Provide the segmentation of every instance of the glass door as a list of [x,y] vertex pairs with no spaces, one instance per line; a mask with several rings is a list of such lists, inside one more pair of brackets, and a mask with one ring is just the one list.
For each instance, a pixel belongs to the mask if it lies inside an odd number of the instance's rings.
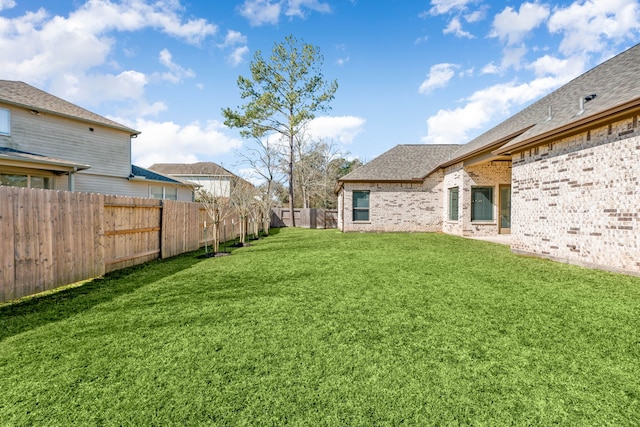
[[499,220],[499,234],[510,234],[511,224],[511,185],[501,185],[499,188],[500,197],[499,204],[500,217]]

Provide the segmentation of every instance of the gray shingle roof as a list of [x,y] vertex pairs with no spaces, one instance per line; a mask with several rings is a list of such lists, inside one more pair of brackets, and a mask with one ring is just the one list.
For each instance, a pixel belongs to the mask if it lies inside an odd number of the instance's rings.
[[422,179],[438,167],[440,163],[446,161],[450,155],[459,149],[461,145],[453,144],[434,145],[424,144],[408,144],[406,145],[397,145],[354,171],[339,179],[339,181],[410,181],[418,179]]
[[213,162],[199,162],[188,164],[180,163],[156,163],[149,167],[149,169],[168,175],[193,175],[216,176],[233,176],[234,174]]
[[185,182],[162,174],[157,172],[152,171],[148,169],[139,166],[133,165],[131,167],[132,171],[132,175],[136,177],[141,177],[148,180],[160,181],[169,183],[193,186],[193,183]]
[[[527,143],[555,130],[591,119],[618,106],[635,101],[640,101],[640,45],[636,45],[590,70],[549,94],[463,146],[453,155],[452,160],[459,160],[476,152],[492,148],[497,153],[508,153],[513,148]],[[596,94],[595,98],[585,102],[585,97]],[[585,110],[579,115],[581,100]]]
[[40,112],[46,112],[106,126],[128,132],[131,134],[139,134],[140,132],[120,124],[48,93],[22,82],[18,81],[0,80],[0,102],[4,102],[29,109],[36,110]]
[[[640,43],[590,70],[532,104],[476,138],[463,145],[400,145],[395,147],[338,181],[404,181],[420,178],[440,167],[445,167],[481,153],[508,154],[514,150],[533,143],[549,134],[594,120],[623,108],[640,107]],[[583,111],[579,112],[582,104]]]

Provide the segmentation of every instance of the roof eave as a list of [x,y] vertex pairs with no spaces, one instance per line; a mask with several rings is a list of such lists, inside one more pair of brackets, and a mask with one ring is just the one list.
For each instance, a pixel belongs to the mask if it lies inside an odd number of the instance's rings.
[[416,178],[404,179],[349,179],[344,180],[339,178],[338,182],[345,183],[412,183],[423,182],[425,178],[414,177]]
[[25,157],[0,154],[0,161],[7,166],[25,167],[29,167],[33,169],[40,169],[58,172],[75,172],[88,169],[92,166],[81,164],[77,164],[66,162],[61,162],[53,160],[38,159],[32,158],[25,158]]
[[112,125],[100,122],[79,117],[74,115],[66,114],[26,104],[16,102],[4,99],[0,99],[1,102],[7,104],[26,109],[31,110],[37,109],[37,111],[41,113],[45,113],[78,121],[85,123],[101,126],[107,127],[109,128],[128,132],[131,137],[141,134],[141,132],[131,128],[124,126],[120,126]]
[[557,139],[560,136],[582,132],[587,129],[600,126],[618,118],[622,118],[627,115],[632,114],[633,110],[640,108],[640,98],[636,98],[632,100],[609,109],[592,115],[583,117],[577,120],[531,138],[526,139],[512,146],[508,147],[502,146],[492,152],[497,155],[511,155],[515,152],[538,145],[545,144]]
[[492,153],[494,149],[505,145],[505,143],[528,131],[530,129],[536,125],[534,124],[523,129],[513,133],[501,138],[494,142],[483,146],[477,149],[465,154],[449,160],[446,162],[440,164],[437,168],[445,168],[464,161],[476,156],[487,153]]

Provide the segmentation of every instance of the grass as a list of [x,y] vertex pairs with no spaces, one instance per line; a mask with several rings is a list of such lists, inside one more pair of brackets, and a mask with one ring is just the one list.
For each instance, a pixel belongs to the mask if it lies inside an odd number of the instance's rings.
[[639,425],[640,417],[640,279],[514,255],[504,246],[438,234],[342,234],[333,230],[283,229],[274,235],[237,250],[229,257],[198,259],[194,253],[118,272],[78,287],[0,307],[0,425],[361,425]]

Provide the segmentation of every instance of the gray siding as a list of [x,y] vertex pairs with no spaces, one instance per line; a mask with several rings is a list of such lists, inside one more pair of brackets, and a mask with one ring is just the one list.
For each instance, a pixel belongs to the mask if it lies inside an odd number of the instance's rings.
[[118,130],[94,124],[90,124],[44,113],[33,115],[27,110],[0,103],[0,107],[7,108],[11,111],[11,136],[0,136],[0,142],[2,146],[24,151],[56,158],[64,159],[91,166],[86,173],[112,176],[127,177],[130,173],[131,152],[130,147],[130,136],[128,132]]
[[[190,202],[193,201],[192,193],[187,187],[174,185],[167,183],[153,181],[137,180],[129,180],[125,178],[111,177],[107,176],[91,175],[80,172],[74,175],[75,191],[82,192],[88,192],[102,194],[119,195],[144,198],[149,198],[149,186],[178,187],[177,200]],[[68,176],[64,175],[55,178],[55,190],[68,190]]]

